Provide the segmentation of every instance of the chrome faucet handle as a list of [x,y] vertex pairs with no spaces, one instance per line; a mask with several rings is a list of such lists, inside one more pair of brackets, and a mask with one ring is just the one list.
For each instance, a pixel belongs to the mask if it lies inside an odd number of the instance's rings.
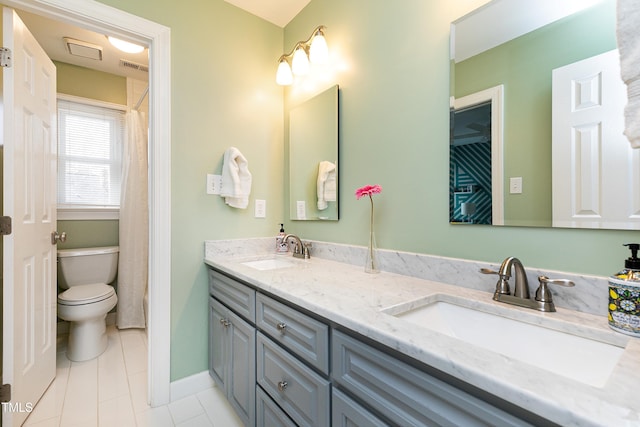
[[312,243],[310,242],[303,242],[303,255],[304,259],[310,259],[310,251],[312,247]]
[[538,276],[539,286],[536,291],[535,300],[543,304],[545,308],[541,311],[556,311],[552,298],[552,295],[548,287],[548,284],[552,284],[567,287],[571,287],[576,286],[574,282],[567,279],[549,279],[548,277],[540,275],[542,276]]

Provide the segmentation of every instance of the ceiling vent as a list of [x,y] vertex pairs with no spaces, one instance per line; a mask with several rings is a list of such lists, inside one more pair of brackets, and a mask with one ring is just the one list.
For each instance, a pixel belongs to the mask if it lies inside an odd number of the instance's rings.
[[67,37],[63,37],[64,41],[66,45],[68,52],[72,55],[95,60],[102,61],[102,47],[97,45]]
[[122,67],[134,70],[136,70],[144,72],[148,72],[149,70],[148,66],[146,65],[137,63],[123,59],[120,59],[119,65]]

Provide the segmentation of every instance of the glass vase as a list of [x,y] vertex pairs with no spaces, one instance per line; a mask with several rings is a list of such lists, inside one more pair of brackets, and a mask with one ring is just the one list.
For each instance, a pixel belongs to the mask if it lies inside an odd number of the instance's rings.
[[365,272],[374,274],[380,272],[379,268],[379,264],[375,234],[372,229],[370,230],[369,237],[369,242],[366,254],[366,257],[364,269]]

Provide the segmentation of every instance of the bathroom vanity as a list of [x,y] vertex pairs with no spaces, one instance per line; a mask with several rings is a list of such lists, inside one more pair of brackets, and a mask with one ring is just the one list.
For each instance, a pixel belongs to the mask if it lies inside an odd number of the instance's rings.
[[[229,250],[207,250],[205,258],[209,273],[210,329],[210,372],[246,425],[308,425],[312,426],[367,425],[579,425],[583,426],[632,425],[640,421],[639,383],[640,341],[609,330],[605,317],[560,308],[554,313],[541,313],[492,301],[491,293],[388,272],[374,275],[364,273],[362,267],[316,257],[304,261],[285,256]],[[564,367],[561,360],[542,361],[521,359],[521,355],[508,353],[509,348],[525,347],[532,341],[554,360],[563,356],[553,353],[555,334],[563,334],[559,346],[565,341],[578,348],[583,344],[572,339],[588,340],[587,345],[604,346],[605,356],[581,355]],[[489,346],[452,334],[436,325],[443,320],[422,308],[440,305],[440,311],[450,306],[463,309],[445,327],[468,321],[469,331],[475,324],[485,326],[484,319],[473,317],[479,311],[504,327],[481,337]],[[534,328],[513,339],[508,322],[515,319]],[[551,338],[538,334],[538,328],[551,331]],[[600,370],[596,364],[607,365],[592,378],[586,373]],[[502,350],[500,340],[508,342]]]

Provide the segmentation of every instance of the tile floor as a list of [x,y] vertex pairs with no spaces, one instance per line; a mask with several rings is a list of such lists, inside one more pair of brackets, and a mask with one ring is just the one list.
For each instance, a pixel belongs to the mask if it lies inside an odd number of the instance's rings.
[[167,427],[228,427],[241,426],[240,422],[228,408],[226,400],[220,397],[218,389],[212,388],[161,407],[151,408],[147,403],[147,340],[144,330],[119,330],[113,326],[107,328],[109,343],[107,350],[98,358],[84,362],[70,362],[66,356],[66,336],[59,338],[56,377],[23,426],[36,427]]

